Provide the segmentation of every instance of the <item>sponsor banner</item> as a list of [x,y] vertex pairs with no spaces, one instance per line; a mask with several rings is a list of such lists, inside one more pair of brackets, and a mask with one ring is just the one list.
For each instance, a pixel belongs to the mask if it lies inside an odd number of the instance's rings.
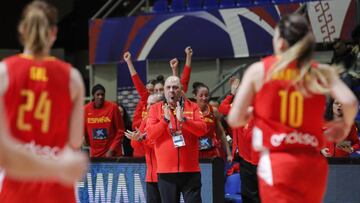
[[[128,50],[132,53],[134,60],[159,59],[167,59],[184,56],[183,51],[186,46],[192,46],[195,51],[194,58],[235,58],[272,54],[272,38],[276,24],[283,15],[296,11],[301,6],[300,2],[291,4],[275,4],[259,7],[235,8],[215,10],[207,10],[188,12],[140,15],[135,17],[100,19],[89,21],[89,31],[90,63],[94,64],[120,61],[124,52]],[[318,43],[332,41],[336,38],[350,39],[351,32],[355,25],[355,0],[332,0],[330,1],[315,1],[307,3],[309,20],[316,37]]]
[[[77,194],[76,199],[77,203],[108,203],[112,202],[131,203],[146,203],[146,183],[144,182],[146,173],[146,167],[145,163],[92,163],[84,179],[76,184]],[[201,193],[203,202],[213,202],[213,198],[212,163],[200,163],[201,171],[201,175],[202,189]],[[183,198],[181,198],[181,199],[183,203]]]

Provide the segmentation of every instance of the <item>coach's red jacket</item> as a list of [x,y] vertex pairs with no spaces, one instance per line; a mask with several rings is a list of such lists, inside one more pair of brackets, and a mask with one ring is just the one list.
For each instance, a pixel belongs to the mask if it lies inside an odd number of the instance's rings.
[[[199,163],[199,147],[198,138],[207,132],[207,127],[205,122],[201,118],[199,107],[195,103],[185,100],[184,105],[184,117],[186,118],[185,122],[181,123],[177,121],[176,116],[172,112],[169,124],[164,119],[164,115],[162,107],[165,102],[159,102],[151,106],[149,113],[149,117],[146,125],[147,139],[153,140],[155,144],[154,146],[155,154],[157,159],[158,173],[194,172],[200,172]],[[174,130],[181,130],[185,141],[185,146],[176,148],[174,145],[170,128]]]

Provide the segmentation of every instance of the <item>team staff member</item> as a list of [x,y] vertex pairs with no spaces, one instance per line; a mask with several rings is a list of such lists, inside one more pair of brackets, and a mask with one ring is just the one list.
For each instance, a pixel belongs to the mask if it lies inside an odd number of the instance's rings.
[[[255,203],[260,202],[257,173],[256,174],[259,157],[258,152],[253,151],[251,146],[252,136],[252,132],[254,124],[254,120],[252,119],[243,127],[237,128],[233,128],[233,147],[232,152],[234,157],[238,157],[238,160],[240,164],[240,168],[241,192],[242,200],[246,203]],[[230,81],[231,90],[231,94],[226,97],[222,102],[219,107],[219,111],[224,115],[228,115],[232,105],[233,98],[240,83],[240,80],[236,78],[232,78]]]
[[[131,59],[131,52],[126,52],[123,56],[124,61],[126,62],[134,85],[139,95],[140,99],[135,109],[133,117],[133,125],[132,123],[133,131],[140,127],[140,125],[144,118],[147,117],[147,102],[149,95],[155,93],[159,94],[163,94],[163,77],[161,77],[162,81],[157,78],[157,80],[152,80],[145,86],[138,75],[134,66]],[[190,46],[185,48],[186,57],[186,61],[183,72],[181,78],[181,82],[183,86],[187,89],[190,78],[191,70],[191,64],[193,51]],[[170,65],[172,69],[173,75],[177,76],[178,64],[178,59],[174,59],[170,61]],[[142,157],[145,153],[143,147],[138,147],[134,149],[133,156],[135,157]]]
[[[349,132],[357,112],[357,102],[356,98],[349,88],[340,80],[334,69],[326,65],[317,64],[311,61],[314,48],[314,37],[304,16],[293,14],[282,18],[276,27],[273,39],[273,43],[275,55],[266,58],[250,66],[245,73],[244,78],[235,97],[234,103],[229,115],[229,123],[233,128],[246,124],[253,115],[255,120],[255,126],[253,130],[253,147],[261,152],[258,169],[260,195],[262,203],[273,202],[302,202],[321,203],[325,192],[328,169],[327,160],[319,153],[324,142],[322,129],[326,98],[324,94],[328,91],[342,104],[344,114],[343,119],[330,123],[325,134],[328,138],[337,142],[341,141]],[[248,110],[250,104],[254,106],[253,114]],[[344,131],[339,134],[333,132]]]
[[146,125],[147,139],[153,140],[155,144],[154,148],[157,160],[158,171],[158,184],[162,201],[165,202],[179,202],[180,191],[183,195],[185,202],[201,202],[201,178],[199,164],[198,138],[207,132],[207,126],[202,120],[199,108],[195,103],[183,99],[180,81],[179,77],[171,76],[165,80],[165,94],[166,102],[158,102],[150,107],[148,120]]
[[[160,193],[158,187],[157,165],[155,153],[154,148],[154,143],[147,139],[146,138],[146,130],[145,130],[147,119],[149,117],[145,117],[141,124],[139,129],[132,132],[128,131],[124,134],[131,140],[131,144],[134,149],[142,147],[145,151],[145,155],[146,165],[147,169],[145,183],[146,181],[146,201],[149,203],[160,203],[161,201]],[[157,94],[153,94],[149,96],[147,104],[147,110],[149,110],[151,105],[163,100],[163,95]]]
[[[345,140],[339,143],[329,142],[327,142],[325,148],[322,149],[321,152],[325,157],[349,157],[351,153],[352,153],[360,148],[360,141],[358,135],[358,130],[355,123],[352,126],[350,131],[348,135],[345,139]],[[335,119],[341,119],[343,114],[342,112],[342,108],[341,104],[337,101],[332,101],[332,118]]]
[[[228,94],[220,104],[218,109],[221,114],[225,116],[227,116],[228,115],[231,108],[234,97],[236,93],[236,91],[240,83],[240,80],[236,78],[232,77],[231,79],[230,77],[230,85],[231,91],[230,89],[230,94]],[[241,134],[243,127],[239,127],[241,128],[232,128],[231,135],[232,133],[232,155],[235,160],[238,156],[237,155],[239,148],[238,137],[240,132]]]
[[[68,147],[76,149],[81,146],[83,129],[83,111],[82,107],[84,88],[80,74],[69,64],[50,56],[50,50],[56,38],[57,30],[56,24],[57,18],[57,12],[55,8],[44,1],[33,1],[24,10],[18,29],[20,34],[21,42],[24,46],[24,53],[6,58],[1,65],[0,106],[4,105],[4,113],[2,121],[10,129],[2,129],[6,134],[10,134],[24,146],[28,151],[44,159],[57,160],[58,155],[64,149]],[[75,202],[74,186],[61,186],[56,179],[49,179],[42,181],[31,181],[17,180],[7,176],[4,179],[0,196],[0,202],[5,203],[40,202]],[[34,171],[31,165],[24,167],[24,170]],[[84,168],[83,161],[79,160],[79,167]]]
[[225,133],[220,120],[220,116],[218,112],[215,112],[211,105],[209,105],[209,88],[204,84],[200,82],[194,82],[193,87],[193,93],[195,97],[197,103],[200,109],[201,115],[208,128],[208,132],[199,139],[199,157],[204,158],[223,157],[225,148],[226,152],[226,160],[231,163],[232,157],[230,150],[229,145],[226,139]]
[[[127,64],[132,80],[137,91],[140,97],[140,100],[138,104],[134,113],[133,124],[133,128],[134,130],[139,127],[143,119],[148,114],[146,109],[148,96],[153,93],[155,88],[157,93],[163,94],[163,84],[155,81],[152,84],[152,86],[147,86],[145,87],[139,76],[136,71],[131,59],[131,52],[126,52],[123,56],[124,60]],[[181,78],[181,83],[185,89],[182,89],[186,92],[190,78],[191,70],[191,64],[193,51],[192,51],[191,47],[186,47],[185,50],[186,56],[186,60]],[[170,61],[170,65],[172,69],[173,75],[177,76],[178,64],[178,59],[174,59]],[[156,82],[157,87],[154,87]]]
[[124,133],[124,123],[120,112],[118,108],[117,104],[110,102],[105,100],[105,88],[100,84],[96,84],[92,89],[93,100],[85,106],[85,138],[88,143],[90,147],[90,157],[107,157],[122,156],[121,146]]

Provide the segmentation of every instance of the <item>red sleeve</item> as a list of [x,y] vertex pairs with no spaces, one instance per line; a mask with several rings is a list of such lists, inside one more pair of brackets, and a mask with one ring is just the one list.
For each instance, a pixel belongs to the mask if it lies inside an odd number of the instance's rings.
[[139,131],[142,133],[146,133],[146,129],[144,128],[146,128],[146,124],[148,117],[145,117],[141,122],[141,123],[139,127]]
[[190,107],[194,114],[193,119],[194,120],[188,119],[187,118],[185,122],[183,122],[182,129],[183,131],[187,131],[190,134],[192,134],[198,137],[200,137],[207,133],[208,129],[206,124],[203,120],[200,114],[200,110],[198,106],[197,105],[193,105],[189,104],[191,105]]
[[[147,101],[142,101],[144,99],[141,99],[137,105],[134,112],[133,119],[132,127],[133,129],[134,130],[139,127],[141,123],[143,118],[142,119],[142,115],[144,108],[145,105],[146,107]],[[147,98],[145,99],[147,100]]]
[[140,99],[146,98],[146,101],[147,99],[149,95],[149,94],[145,86],[141,80],[138,74],[136,74],[131,77],[135,87],[140,97]]
[[224,100],[223,100],[219,106],[218,111],[219,109],[219,112],[225,116],[228,115],[229,112],[231,108],[231,105],[234,95],[230,94],[231,95],[227,95]]
[[121,146],[122,141],[124,134],[125,129],[124,126],[124,122],[121,116],[121,114],[116,104],[113,104],[113,114],[114,120],[113,122],[115,131],[113,132],[116,133],[113,142],[110,147],[110,150],[116,151],[116,149],[120,146]]
[[360,149],[360,141],[358,135],[358,130],[356,126],[355,125],[354,123],[352,127],[352,128],[349,134],[349,136],[351,140],[353,150],[356,151],[359,149]]
[[87,128],[87,110],[85,105],[84,112],[84,137],[85,145],[90,146],[89,136]]
[[[157,140],[168,128],[168,123],[163,119],[159,119],[159,115],[161,115],[161,112],[158,111],[161,109],[157,108],[159,106],[155,104],[150,107],[150,110],[148,115],[148,119],[146,125],[147,138],[151,140]],[[162,102],[161,104],[158,105],[162,105]]]
[[132,80],[137,91],[140,97],[140,100],[135,109],[134,113],[132,126],[133,130],[134,130],[140,126],[142,119],[142,115],[144,107],[144,106],[146,107],[148,96],[149,98],[149,94],[146,88],[140,78],[138,74],[136,74],[132,76]]
[[139,151],[143,151],[143,144],[140,142],[133,140],[131,140],[131,147],[134,149],[138,149]]
[[188,89],[188,85],[190,80],[191,71],[191,67],[190,67],[186,65],[185,64],[184,69],[182,73],[181,78],[180,80],[183,87],[183,91],[186,93]]

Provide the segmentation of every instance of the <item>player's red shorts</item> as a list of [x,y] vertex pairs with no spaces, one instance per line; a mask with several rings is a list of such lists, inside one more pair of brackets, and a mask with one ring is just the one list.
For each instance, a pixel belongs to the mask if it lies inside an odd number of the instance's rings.
[[314,150],[310,152],[270,152],[266,151],[262,153],[259,163],[258,168],[259,186],[261,201],[263,203],[321,203],[323,199],[326,189],[328,170],[328,165],[326,159]]

